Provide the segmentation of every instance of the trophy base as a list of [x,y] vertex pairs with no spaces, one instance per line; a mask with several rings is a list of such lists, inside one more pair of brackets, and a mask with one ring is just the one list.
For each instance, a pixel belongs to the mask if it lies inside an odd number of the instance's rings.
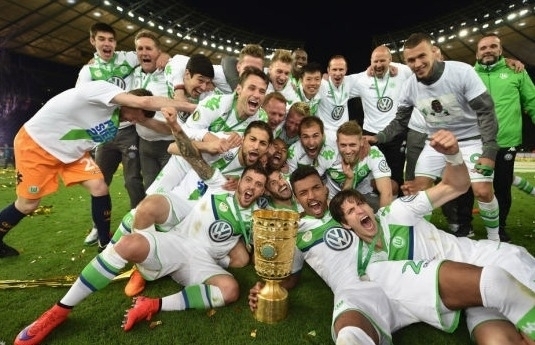
[[257,308],[254,314],[255,319],[261,322],[272,324],[279,322],[286,318],[288,307],[288,293],[286,289],[280,286],[279,281],[267,280],[265,286],[263,287],[258,295],[258,299]]

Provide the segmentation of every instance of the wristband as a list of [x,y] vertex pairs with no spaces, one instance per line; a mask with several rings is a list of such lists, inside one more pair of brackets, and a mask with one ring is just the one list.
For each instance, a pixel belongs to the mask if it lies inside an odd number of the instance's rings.
[[490,176],[493,174],[494,170],[492,167],[486,165],[480,164],[476,164],[474,167],[476,171],[480,173],[484,176]]
[[446,154],[445,157],[446,162],[450,163],[452,166],[456,166],[464,164],[464,160],[462,156],[461,152],[458,152],[450,155]]

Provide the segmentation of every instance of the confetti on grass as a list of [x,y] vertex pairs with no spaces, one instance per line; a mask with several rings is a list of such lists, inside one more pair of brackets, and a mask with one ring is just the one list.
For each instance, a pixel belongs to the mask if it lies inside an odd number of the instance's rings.
[[48,206],[43,205],[41,206],[39,206],[36,210],[29,214],[29,216],[46,215],[52,213],[52,211],[53,205],[46,205]]
[[149,328],[152,329],[156,328],[156,327],[161,325],[163,324],[161,320],[157,320],[159,321],[153,321],[149,324]]

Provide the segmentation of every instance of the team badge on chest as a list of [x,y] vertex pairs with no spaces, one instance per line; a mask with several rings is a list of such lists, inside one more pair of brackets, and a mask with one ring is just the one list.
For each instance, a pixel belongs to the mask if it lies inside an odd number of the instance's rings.
[[344,112],[344,106],[335,106],[333,110],[332,111],[331,115],[334,120],[340,120]]
[[324,241],[327,246],[331,249],[336,251],[340,251],[348,248],[351,246],[353,239],[350,234],[346,229],[339,227],[333,227],[329,229],[324,233]]
[[377,109],[382,112],[387,112],[391,110],[393,106],[394,102],[393,101],[390,97],[382,97],[378,99],[377,104]]
[[209,238],[215,242],[223,242],[229,239],[233,234],[233,230],[232,225],[228,222],[224,220],[217,220],[210,225],[208,230]]

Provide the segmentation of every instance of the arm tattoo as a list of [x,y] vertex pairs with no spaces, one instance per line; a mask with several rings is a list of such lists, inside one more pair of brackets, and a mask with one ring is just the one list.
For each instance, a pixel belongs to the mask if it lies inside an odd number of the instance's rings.
[[193,145],[191,141],[184,132],[178,132],[172,131],[175,138],[175,141],[182,157],[188,162],[197,173],[201,179],[205,180],[210,178],[214,175],[214,170],[203,158],[197,149]]

